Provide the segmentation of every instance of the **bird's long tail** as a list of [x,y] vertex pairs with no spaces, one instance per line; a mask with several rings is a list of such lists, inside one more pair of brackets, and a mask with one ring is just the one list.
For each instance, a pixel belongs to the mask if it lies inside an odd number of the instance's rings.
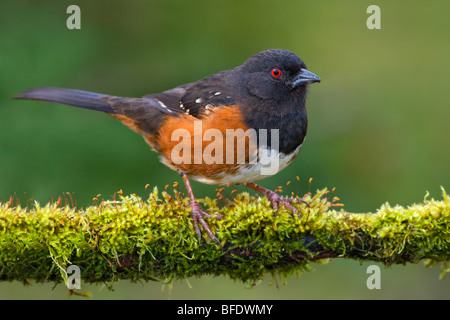
[[39,87],[37,88],[30,89],[13,96],[12,98],[17,99],[38,100],[64,104],[82,108],[100,111],[112,114],[116,114],[118,112],[112,107],[123,99],[131,99],[129,98],[123,98],[102,94],[80,90],[69,89],[53,87]]

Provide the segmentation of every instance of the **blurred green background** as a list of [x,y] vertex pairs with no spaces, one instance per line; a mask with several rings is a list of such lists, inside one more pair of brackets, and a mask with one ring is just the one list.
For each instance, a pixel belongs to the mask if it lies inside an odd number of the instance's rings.
[[[177,174],[159,163],[157,155],[149,149],[142,138],[114,119],[100,113],[48,103],[10,100],[10,96],[31,87],[56,86],[81,89],[123,96],[141,96],[174,87],[238,65],[254,53],[270,48],[281,48],[296,52],[323,81],[310,87],[307,105],[309,117],[309,132],[301,153],[289,167],[274,177],[261,181],[263,187],[274,188],[292,180],[287,192],[305,193],[309,190],[308,179],[313,178],[311,189],[333,187],[349,212],[373,212],[385,202],[404,205],[422,201],[427,189],[434,198],[441,198],[440,185],[450,191],[450,134],[449,80],[450,42],[449,1],[298,1],[255,0],[251,1],[162,1],[35,1],[1,0],[0,5],[0,201],[7,201],[14,193],[23,204],[33,200],[44,203],[66,192],[72,193],[78,207],[90,205],[98,193],[108,200],[116,190],[146,196],[145,184],[162,187],[180,179]],[[393,298],[450,299],[450,277],[439,280],[439,266],[427,269],[421,264],[382,268],[382,290],[369,290],[366,286],[368,264],[338,259],[324,265],[314,263],[312,271],[273,285],[270,276],[252,289],[225,278],[207,277],[174,282],[172,286],[150,283],[118,282],[112,292],[101,286],[82,285],[82,290],[91,292],[93,298],[115,299],[134,298],[166,299],[191,298],[224,299]],[[35,284],[26,288],[20,283],[0,283],[0,298],[45,298],[66,299],[70,296],[64,286]],[[68,30],[66,7],[76,3],[81,9],[81,30]],[[368,30],[366,7],[376,3],[381,9],[381,30]],[[215,196],[215,187],[192,182],[197,197]]]

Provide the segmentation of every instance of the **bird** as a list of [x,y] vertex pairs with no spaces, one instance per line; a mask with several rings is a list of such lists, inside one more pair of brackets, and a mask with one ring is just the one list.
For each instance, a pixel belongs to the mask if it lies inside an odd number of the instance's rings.
[[211,215],[202,210],[192,190],[189,178],[203,183],[217,185],[244,185],[266,196],[275,211],[282,205],[301,218],[297,209],[292,205],[292,201],[305,202],[300,199],[283,198],[275,192],[258,185],[254,182],[277,173],[291,163],[302,147],[307,131],[308,122],[305,104],[308,85],[322,81],[319,77],[307,69],[306,64],[295,54],[285,49],[270,49],[254,54],[237,67],[210,75],[198,81],[181,85],[163,92],[146,95],[140,98],[116,96],[81,90],[52,87],[36,87],[12,96],[16,99],[37,100],[62,104],[103,112],[122,122],[126,126],[141,135],[149,146],[160,155],[161,162],[179,173],[185,185],[190,200],[189,204],[195,232],[201,241],[201,225],[211,240],[221,244],[210,228],[206,220],[211,218],[222,219],[222,215]]

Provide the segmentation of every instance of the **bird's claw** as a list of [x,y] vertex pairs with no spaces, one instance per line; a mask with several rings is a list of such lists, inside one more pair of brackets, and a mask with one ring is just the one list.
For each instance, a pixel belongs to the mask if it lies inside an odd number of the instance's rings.
[[271,194],[267,195],[268,200],[269,200],[272,205],[273,209],[276,211],[278,210],[278,206],[281,205],[292,211],[294,213],[300,218],[301,218],[301,216],[297,208],[296,208],[291,204],[294,202],[299,203],[303,203],[307,205],[309,207],[308,203],[301,199],[297,198],[284,198],[280,196],[275,192],[271,192]]
[[216,242],[222,247],[222,246],[219,240],[217,239],[207,223],[204,219],[205,217],[208,218],[222,219],[224,217],[221,215],[211,215],[203,211],[200,206],[196,201],[192,201],[190,204],[191,208],[191,213],[193,220],[194,227],[195,231],[199,238],[199,242],[201,239],[201,232],[199,227],[199,223],[200,223],[207,233],[210,239]]

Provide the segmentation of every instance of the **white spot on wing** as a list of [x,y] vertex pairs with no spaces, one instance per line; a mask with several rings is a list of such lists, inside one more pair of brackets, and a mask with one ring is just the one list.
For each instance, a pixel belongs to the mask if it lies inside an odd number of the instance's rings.
[[155,99],[160,105],[160,106],[166,110],[170,113],[172,113],[172,112],[162,101]]

